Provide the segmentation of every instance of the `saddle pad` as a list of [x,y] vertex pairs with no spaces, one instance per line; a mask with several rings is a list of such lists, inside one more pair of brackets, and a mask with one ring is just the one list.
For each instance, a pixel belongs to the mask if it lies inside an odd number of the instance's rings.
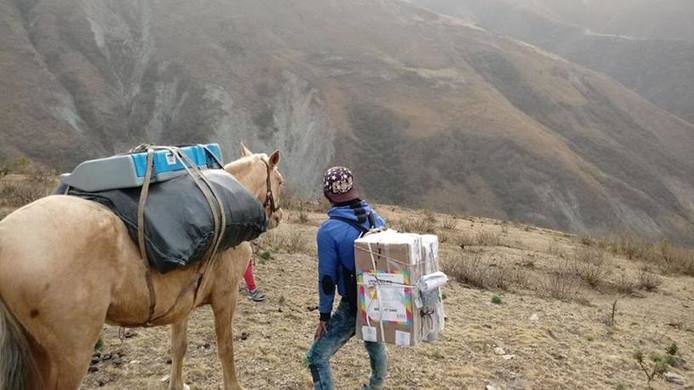
[[[203,258],[213,243],[214,235],[214,220],[206,199],[189,175],[183,175],[164,182],[151,184],[144,214],[145,228],[145,248],[150,266],[162,273],[197,262]],[[226,219],[226,227],[219,249],[221,251],[235,246],[244,241],[253,240],[266,231],[268,221],[263,207],[253,195],[229,173],[220,169],[203,170],[205,176],[214,188],[223,203]],[[78,189],[70,188],[68,194],[97,202],[106,206],[119,216],[126,225],[130,236],[137,246],[138,237],[137,214],[141,188],[134,188],[93,192],[86,192]],[[63,184],[55,190],[53,194],[64,194],[67,187]]]

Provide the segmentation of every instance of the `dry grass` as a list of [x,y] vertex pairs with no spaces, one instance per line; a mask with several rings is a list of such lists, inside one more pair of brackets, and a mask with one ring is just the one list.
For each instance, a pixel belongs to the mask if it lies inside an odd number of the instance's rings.
[[567,255],[563,248],[554,240],[551,240],[547,248],[547,253],[548,253],[553,256],[558,258],[563,259],[567,257]]
[[267,232],[266,234],[262,235],[258,242],[259,247],[265,250],[273,252],[294,254],[301,253],[307,253],[310,248],[308,241],[300,230],[286,230],[282,228],[278,228]]
[[502,266],[482,260],[481,256],[477,255],[472,256],[460,255],[451,261],[444,263],[444,271],[450,276],[458,281],[478,288],[507,290],[514,286],[525,288],[528,286],[528,277],[525,271],[509,266]]
[[663,274],[682,274],[690,276],[694,276],[694,249],[675,246],[666,240],[652,242],[630,235],[620,235],[618,236],[605,238],[599,242],[599,245],[616,255],[622,256],[628,259],[641,261],[658,267]]
[[395,225],[396,229],[402,232],[406,232],[424,234],[436,234],[436,220],[424,217],[410,217],[401,219]]
[[502,242],[501,237],[501,232],[486,230],[479,232],[475,233],[467,232],[463,233],[459,238],[459,246],[463,247],[468,246],[487,246],[491,247],[496,246],[500,246]]
[[24,181],[4,181],[0,183],[0,206],[3,206],[16,208],[32,202],[49,194],[54,180],[49,178],[36,176]]

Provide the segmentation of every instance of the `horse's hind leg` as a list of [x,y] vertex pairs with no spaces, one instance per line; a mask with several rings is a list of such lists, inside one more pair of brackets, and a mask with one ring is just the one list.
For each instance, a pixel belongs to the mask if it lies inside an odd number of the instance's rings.
[[[39,360],[40,367],[39,368],[43,376],[41,389],[69,390],[74,389],[78,389],[83,378],[87,372],[94,346],[98,338],[100,326],[97,331],[84,329],[85,331],[84,336],[76,339],[62,339],[57,343],[52,343],[46,348]],[[82,328],[79,324],[75,324],[75,328]],[[90,336],[96,333],[96,337]]]
[[184,383],[182,377],[182,371],[183,361],[187,348],[187,329],[188,319],[187,317],[182,320],[171,325],[171,344],[172,364],[170,378],[169,390],[182,390],[184,387]]
[[47,299],[29,304],[22,322],[27,332],[31,335],[33,346],[32,351],[42,376],[43,389],[71,390],[79,388],[82,378],[86,375],[94,347],[99,337],[108,307],[108,296],[97,294],[88,295],[75,293],[69,295],[60,293],[70,290],[62,285],[56,294],[46,294]]

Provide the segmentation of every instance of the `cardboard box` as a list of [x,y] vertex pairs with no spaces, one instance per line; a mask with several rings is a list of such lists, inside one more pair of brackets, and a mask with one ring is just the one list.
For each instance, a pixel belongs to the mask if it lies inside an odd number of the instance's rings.
[[422,295],[417,284],[423,275],[438,271],[438,238],[432,235],[425,236],[388,230],[361,238],[355,241],[355,259],[357,279],[358,309],[356,332],[358,337],[367,341],[384,342],[401,346],[412,346],[421,341],[432,341],[443,328],[443,306],[441,301],[440,288],[426,296]]

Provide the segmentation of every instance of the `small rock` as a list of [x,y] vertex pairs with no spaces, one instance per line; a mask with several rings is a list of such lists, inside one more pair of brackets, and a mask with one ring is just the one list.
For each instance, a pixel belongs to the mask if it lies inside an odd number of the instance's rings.
[[92,357],[100,358],[101,356],[101,352],[97,351],[95,351],[92,355]]
[[205,343],[201,346],[205,349],[209,349],[211,346],[212,345],[208,342]]
[[169,381],[170,377],[170,375],[167,375],[163,377],[160,380],[160,382],[165,383]]
[[507,355],[503,355],[503,359],[506,360],[511,360],[515,358],[515,355],[511,354],[505,354]]
[[112,362],[114,366],[118,367],[122,365],[122,359],[119,357],[117,357],[113,359]]
[[91,364],[94,365],[100,362],[101,361],[100,357],[94,356],[91,359]]
[[318,306],[307,306],[307,310],[310,311],[314,311],[318,310]]
[[242,332],[241,336],[241,340],[247,340],[249,338],[250,334],[246,332]]
[[494,349],[494,353],[498,355],[505,355],[506,353],[504,349],[500,347],[497,347]]
[[530,316],[529,320],[535,322],[539,320],[539,315],[536,313],[534,313]]
[[112,357],[112,353],[108,352],[110,353],[106,353],[102,356],[102,360],[110,360]]
[[98,380],[97,383],[98,386],[101,387],[105,386],[106,382],[103,380]]
[[492,325],[488,324],[483,324],[484,329],[485,328],[492,329]]
[[137,336],[137,333],[134,331],[130,330],[126,330],[124,333],[124,337],[127,338],[131,338]]
[[278,312],[282,313],[283,312],[283,308],[282,307],[278,307]]
[[488,384],[485,386],[485,390],[498,390],[498,387],[492,384]]
[[88,368],[88,372],[91,373],[97,372],[99,369],[95,366],[91,366]]
[[133,360],[128,363],[131,365],[135,365],[140,364],[140,361],[138,360]]
[[668,382],[679,385],[685,385],[685,378],[677,374],[670,372],[666,372],[664,375],[665,380]]
[[170,356],[168,359],[167,357],[166,364],[170,364],[168,365],[172,364],[172,359]]

